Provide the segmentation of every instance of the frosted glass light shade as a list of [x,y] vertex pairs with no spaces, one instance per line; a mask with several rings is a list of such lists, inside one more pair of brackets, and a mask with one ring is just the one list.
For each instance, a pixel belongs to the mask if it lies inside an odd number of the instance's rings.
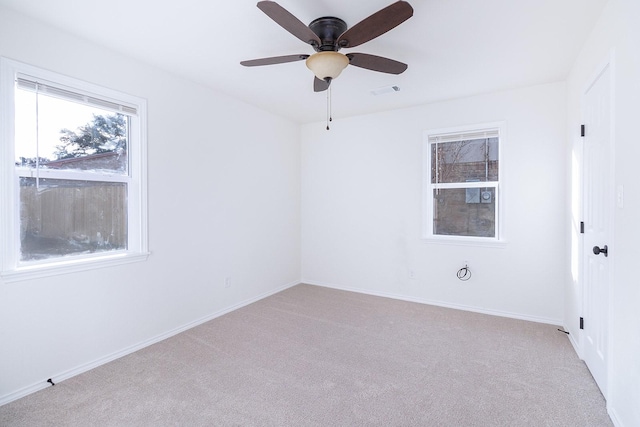
[[333,79],[337,78],[343,69],[349,64],[349,60],[346,55],[333,51],[322,51],[314,54],[307,58],[306,65],[315,75],[318,79],[323,80],[328,78]]

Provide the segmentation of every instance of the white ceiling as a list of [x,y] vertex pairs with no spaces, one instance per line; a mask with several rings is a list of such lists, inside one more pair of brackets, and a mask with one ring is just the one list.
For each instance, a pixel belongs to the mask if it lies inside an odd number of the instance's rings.
[[[342,52],[362,52],[391,58],[409,64],[408,71],[398,76],[349,67],[332,84],[333,110],[336,118],[404,107],[517,87],[563,80],[607,0],[408,0],[414,9],[414,16],[393,30],[363,45]],[[304,61],[270,66],[246,68],[238,64],[242,60],[301,53],[313,53],[312,48],[285,31],[256,7],[256,0],[231,0],[224,2],[213,0],[111,0],[99,1],[57,0],[0,0],[0,4],[99,44],[211,87],[218,91],[302,123],[324,120],[326,112],[326,94],[312,92],[313,75],[305,66]],[[306,24],[321,16],[336,16],[346,21],[349,27],[393,2],[388,0],[278,0],[279,4]],[[370,90],[397,84],[401,91],[373,97]]]

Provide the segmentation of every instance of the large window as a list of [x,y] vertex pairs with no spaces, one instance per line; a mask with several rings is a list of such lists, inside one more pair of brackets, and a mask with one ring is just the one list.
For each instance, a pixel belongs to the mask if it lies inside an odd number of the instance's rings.
[[2,58],[1,88],[3,113],[1,121],[3,129],[1,155],[3,173],[0,188],[3,202],[1,230],[2,234],[2,275],[5,280],[35,277],[146,258],[146,198],[145,181],[146,159],[144,123],[146,106],[144,100]]
[[425,132],[424,149],[425,154],[424,217],[424,237],[444,241],[491,242],[501,240],[500,189],[500,147],[504,138],[504,127],[501,123],[472,127],[438,130]]

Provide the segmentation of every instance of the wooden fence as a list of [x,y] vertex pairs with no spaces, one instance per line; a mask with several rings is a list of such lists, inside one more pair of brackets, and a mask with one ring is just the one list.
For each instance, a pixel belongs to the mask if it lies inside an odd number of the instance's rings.
[[50,180],[41,180],[37,188],[34,179],[22,179],[20,189],[21,235],[23,259],[35,259],[49,256],[90,251],[126,248],[127,242],[127,217],[126,184],[102,182]]

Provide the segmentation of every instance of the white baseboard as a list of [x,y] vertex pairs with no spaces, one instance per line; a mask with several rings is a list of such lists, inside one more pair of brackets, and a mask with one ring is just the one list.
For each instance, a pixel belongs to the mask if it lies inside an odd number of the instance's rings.
[[607,402],[607,412],[612,422],[615,427],[624,427],[624,424],[622,423],[617,415],[617,412],[608,404],[611,402]]
[[[569,340],[572,345],[574,349],[574,350],[580,359],[583,360],[580,346],[573,335],[571,334],[568,335]],[[567,330],[566,326],[564,329]]]
[[554,325],[562,325],[562,320],[528,315],[518,313],[495,310],[478,307],[420,298],[385,292],[372,291],[364,289],[345,286],[312,281],[302,280],[302,283],[311,285],[365,294],[369,295],[389,298],[411,302],[436,306],[461,310],[491,315],[535,322]]
[[[299,281],[295,281],[223,309],[181,326],[136,344],[90,362],[57,374],[51,377],[54,383],[60,382],[105,364],[156,343],[214,319],[282,291],[299,284]],[[33,393],[51,386],[45,378],[41,381],[0,397],[0,406],[6,404]]]

